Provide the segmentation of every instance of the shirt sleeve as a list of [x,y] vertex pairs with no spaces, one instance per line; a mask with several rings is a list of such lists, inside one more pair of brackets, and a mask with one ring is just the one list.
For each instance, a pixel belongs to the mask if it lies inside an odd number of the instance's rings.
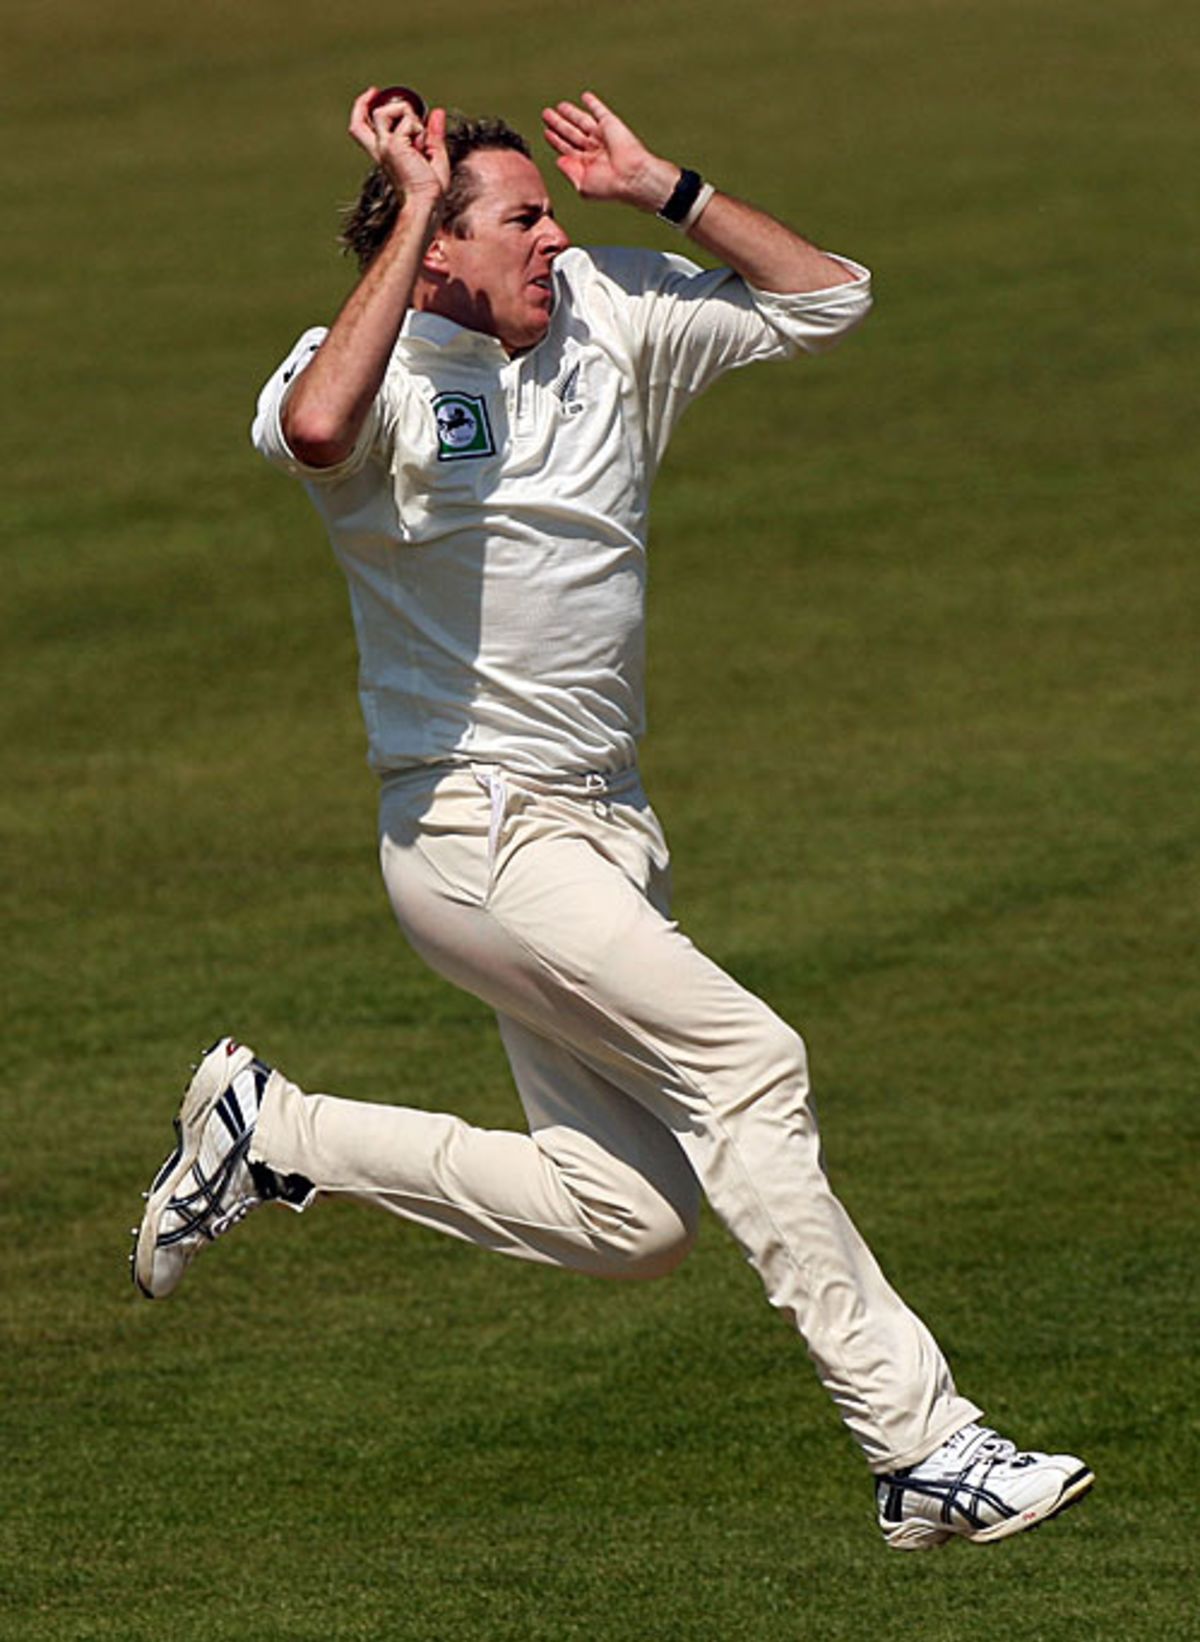
[[786,358],[800,351],[812,354],[824,353],[865,320],[872,306],[871,275],[865,267],[840,254],[833,258],[855,277],[850,281],[824,290],[787,294],[766,292],[747,286],[752,301],[759,315],[787,344]]
[[730,269],[704,270],[680,255],[617,251],[593,252],[596,267],[607,284],[626,336],[641,389],[651,446],[661,456],[671,430],[688,403],[726,371],[761,361],[782,360],[826,351],[865,318],[871,308],[870,271],[845,257],[835,257],[855,277],[841,286],[798,293],[772,293],[755,290]]
[[282,412],[295,381],[311,361],[327,334],[327,328],[315,327],[305,331],[260,392],[251,432],[253,446],[268,462],[289,474],[310,483],[322,484],[344,479],[362,468],[370,457],[380,437],[381,417],[378,398],[372,406],[353,450],[342,462],[333,466],[313,467],[302,462],[288,446],[281,424]]

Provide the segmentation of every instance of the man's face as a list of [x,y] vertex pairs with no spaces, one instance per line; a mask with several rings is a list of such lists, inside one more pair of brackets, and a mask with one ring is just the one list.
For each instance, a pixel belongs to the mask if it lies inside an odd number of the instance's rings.
[[511,354],[531,348],[543,339],[549,326],[554,299],[551,271],[554,258],[570,243],[567,235],[554,219],[553,209],[539,170],[531,160],[514,150],[488,149],[475,152],[466,161],[478,189],[458,226],[464,237],[452,232],[437,237],[441,260],[436,265],[436,290],[425,306],[467,327],[496,336]]

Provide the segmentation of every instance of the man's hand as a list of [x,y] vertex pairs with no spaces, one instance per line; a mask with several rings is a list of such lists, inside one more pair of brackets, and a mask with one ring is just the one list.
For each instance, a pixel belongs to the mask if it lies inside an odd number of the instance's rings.
[[[592,92],[582,94],[583,108],[566,101],[543,110],[544,136],[557,155],[557,166],[584,199],[627,203],[645,212],[658,212],[669,201],[681,176],[680,167],[651,153],[631,129]],[[764,212],[722,193],[713,194],[686,230],[688,237],[725,263],[758,290],[793,294],[855,282],[855,272]]]
[[566,100],[543,110],[544,136],[557,155],[557,166],[584,199],[625,203],[647,212],[657,211],[667,202],[679,178],[681,168],[650,153],[634,132],[593,93],[584,92],[581,107]]
[[445,144],[446,110],[436,108],[425,117],[424,108],[406,88],[396,87],[383,94],[373,85],[360,94],[352,106],[349,134],[383,170],[403,200],[423,196],[440,201],[450,183],[450,165]]

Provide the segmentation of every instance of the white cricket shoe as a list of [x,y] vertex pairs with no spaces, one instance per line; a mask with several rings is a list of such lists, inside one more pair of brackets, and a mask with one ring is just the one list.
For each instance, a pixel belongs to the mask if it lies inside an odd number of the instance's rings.
[[989,1543],[1041,1524],[1083,1497],[1095,1480],[1085,1462],[1071,1455],[1024,1452],[992,1430],[974,1423],[965,1426],[919,1464],[876,1478],[876,1494],[879,1525],[890,1547],[901,1550],[931,1549],[959,1536],[978,1543]]
[[174,1125],[178,1142],[144,1195],[147,1202],[131,1258],[133,1281],[148,1299],[162,1299],[175,1290],[195,1256],[267,1200],[280,1200],[300,1210],[313,1196],[312,1184],[293,1175],[282,1179],[265,1165],[247,1161],[255,1125],[271,1068],[231,1037],[224,1037],[204,1055],[188,1087]]

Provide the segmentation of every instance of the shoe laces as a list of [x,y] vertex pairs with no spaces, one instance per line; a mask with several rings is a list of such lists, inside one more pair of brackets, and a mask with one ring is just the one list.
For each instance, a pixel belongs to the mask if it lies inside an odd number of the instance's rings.
[[978,1444],[964,1468],[963,1475],[975,1465],[982,1462],[990,1469],[996,1464],[1010,1461],[1017,1456],[1018,1452],[1015,1442],[993,1433],[985,1437]]
[[261,1203],[259,1199],[251,1197],[238,1200],[231,1208],[221,1215],[213,1218],[206,1224],[202,1224],[200,1228],[211,1241],[216,1240],[241,1221]]
[[946,1510],[952,1505],[965,1510],[965,1501],[972,1500],[981,1503],[989,1496],[992,1473],[1001,1467],[1019,1468],[1033,1462],[1033,1456],[1021,1454],[1014,1442],[989,1431],[976,1438],[969,1446],[960,1464],[946,1466],[940,1480],[931,1478],[927,1486],[944,1499]]
[[918,1475],[964,1479],[979,1466],[987,1471],[997,1464],[1011,1461],[1017,1454],[1016,1445],[990,1428],[981,1426],[967,1426],[949,1439],[945,1445],[911,1470]]

